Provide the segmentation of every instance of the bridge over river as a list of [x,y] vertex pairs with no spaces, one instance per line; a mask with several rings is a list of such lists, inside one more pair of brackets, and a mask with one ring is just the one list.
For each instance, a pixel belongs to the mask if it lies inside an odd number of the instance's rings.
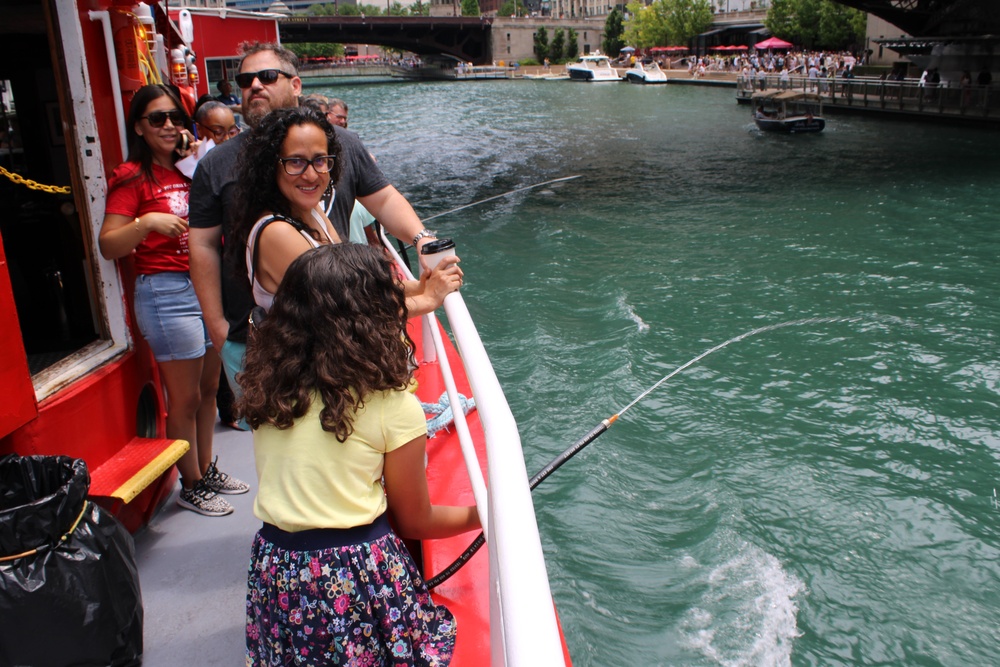
[[465,17],[329,16],[292,16],[279,20],[279,30],[282,43],[312,42],[374,44],[424,55],[447,54],[466,62],[482,64],[492,60],[491,39],[492,17]]

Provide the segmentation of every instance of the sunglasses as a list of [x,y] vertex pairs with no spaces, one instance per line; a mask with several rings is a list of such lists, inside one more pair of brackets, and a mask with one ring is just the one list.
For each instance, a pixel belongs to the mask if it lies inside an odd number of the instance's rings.
[[336,156],[332,155],[317,156],[311,160],[296,157],[286,158],[277,158],[282,165],[286,174],[294,176],[302,175],[307,169],[311,165],[317,174],[325,174],[330,172],[335,162]]
[[153,112],[141,118],[146,120],[154,128],[160,128],[164,126],[168,118],[175,127],[182,127],[185,122],[185,116],[181,111],[176,109],[169,111],[159,111]]
[[248,72],[237,74],[235,77],[236,84],[242,89],[246,89],[250,88],[255,78],[259,80],[263,85],[269,85],[275,83],[281,74],[288,78],[293,78],[295,75],[276,69],[265,69],[257,72]]

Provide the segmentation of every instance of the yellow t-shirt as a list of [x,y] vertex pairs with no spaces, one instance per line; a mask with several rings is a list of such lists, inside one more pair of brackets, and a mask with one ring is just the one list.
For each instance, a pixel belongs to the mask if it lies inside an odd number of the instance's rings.
[[319,415],[323,405],[318,393],[314,396],[308,413],[284,431],[266,425],[254,432],[254,448],[258,480],[258,490],[254,506],[255,516],[290,533],[315,528],[347,528],[369,524],[386,510],[387,504],[381,480],[385,454],[427,433],[425,416],[417,398],[407,390],[390,390],[369,395],[362,409],[355,414],[352,434],[341,444],[333,434],[322,430]]

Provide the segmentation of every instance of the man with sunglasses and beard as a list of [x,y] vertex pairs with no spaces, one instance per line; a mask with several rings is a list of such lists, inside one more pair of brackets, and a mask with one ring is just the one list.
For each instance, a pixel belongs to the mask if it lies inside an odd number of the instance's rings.
[[[237,160],[246,132],[211,150],[200,162],[191,186],[189,222],[190,272],[211,340],[222,355],[225,371],[233,389],[238,392],[235,376],[242,368],[249,314],[254,303],[242,263],[243,252],[221,252],[224,239],[231,238],[234,223],[232,219]],[[389,182],[356,135],[339,127],[334,127],[342,153],[336,157],[342,166],[342,173],[324,207],[328,216],[341,238],[349,238],[349,218],[356,198],[397,238],[414,243],[418,252],[421,245],[435,238],[434,233],[426,230],[410,204]],[[243,117],[249,126],[254,127],[272,110],[297,106],[302,87],[296,55],[278,44],[257,42],[243,45],[243,55],[236,81],[241,88]]]

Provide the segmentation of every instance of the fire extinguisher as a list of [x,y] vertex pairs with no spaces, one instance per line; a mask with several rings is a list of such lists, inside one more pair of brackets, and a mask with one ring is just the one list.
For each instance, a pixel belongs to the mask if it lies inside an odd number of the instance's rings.
[[139,44],[137,33],[139,26],[138,18],[130,12],[116,9],[109,12],[112,31],[115,56],[117,61],[119,81],[122,92],[127,95],[134,92],[148,83],[140,64],[141,54],[140,50],[144,45]]

